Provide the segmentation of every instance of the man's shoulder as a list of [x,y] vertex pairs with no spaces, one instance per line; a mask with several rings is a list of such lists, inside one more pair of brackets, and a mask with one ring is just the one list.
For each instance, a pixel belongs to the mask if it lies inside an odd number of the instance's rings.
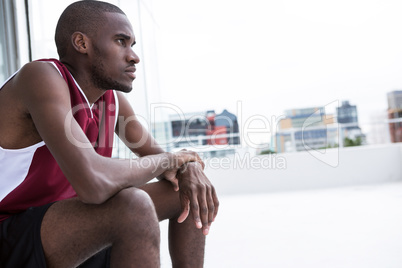
[[64,80],[58,72],[56,68],[49,63],[43,62],[31,62],[26,64],[1,88],[0,101],[0,112],[2,115],[0,122],[0,126],[3,130],[7,128],[7,131],[0,131],[0,136],[2,137],[3,147],[8,148],[21,148],[29,146],[42,140],[36,128],[36,122],[32,121],[34,117],[42,119],[46,113],[53,116],[57,107],[67,112],[70,107],[70,101],[68,88]]
[[54,65],[49,62],[39,61],[35,61],[25,64],[13,78],[15,86],[21,90],[25,90],[35,88],[42,89],[46,89],[45,85],[52,86],[59,85],[63,87],[65,84],[64,80]]
[[60,78],[60,74],[58,74],[57,70],[53,64],[49,61],[34,61],[27,63],[22,67],[18,73],[19,76],[28,76],[33,79],[43,79],[50,78],[58,75]]
[[70,98],[66,98],[69,93],[68,87],[65,81],[56,68],[49,62],[34,61],[24,65],[12,80],[13,91],[28,103],[33,103],[40,104],[39,99],[52,99],[58,102]]

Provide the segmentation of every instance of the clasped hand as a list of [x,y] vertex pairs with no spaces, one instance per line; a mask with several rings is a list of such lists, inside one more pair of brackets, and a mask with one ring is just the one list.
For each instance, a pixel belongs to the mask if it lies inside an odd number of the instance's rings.
[[203,171],[205,165],[198,156],[197,160],[185,163],[178,169],[172,169],[165,172],[165,178],[171,182],[175,191],[179,191],[181,205],[182,211],[178,219],[179,223],[184,222],[191,213],[194,222],[197,228],[202,230],[204,235],[208,235],[210,227],[218,212],[219,202],[214,187],[206,176]]

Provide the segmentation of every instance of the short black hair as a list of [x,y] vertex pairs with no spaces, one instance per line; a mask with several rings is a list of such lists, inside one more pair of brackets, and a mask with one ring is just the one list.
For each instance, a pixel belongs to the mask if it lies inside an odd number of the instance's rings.
[[59,57],[62,58],[66,55],[68,46],[71,41],[71,37],[73,33],[78,31],[86,34],[91,37],[100,28],[101,28],[104,21],[103,13],[107,12],[125,14],[120,8],[112,4],[100,1],[90,0],[84,0],[73,3],[66,8],[61,15],[56,26],[55,41]]

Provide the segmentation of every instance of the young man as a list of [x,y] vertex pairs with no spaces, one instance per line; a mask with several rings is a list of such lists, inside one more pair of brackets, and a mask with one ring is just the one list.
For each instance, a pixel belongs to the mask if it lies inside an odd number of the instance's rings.
[[[169,219],[169,248],[174,267],[199,267],[203,265],[205,237],[218,212],[218,201],[214,188],[203,172],[203,164],[198,155],[192,152],[165,153],[135,118],[134,112],[122,93],[131,91],[139,58],[132,49],[135,39],[132,27],[126,16],[118,7],[99,1],[82,1],[71,4],[62,14],[57,25],[55,38],[60,60],[45,60],[28,63],[0,88],[0,209],[0,267],[144,267],[159,267],[159,221]],[[139,158],[132,160],[110,159],[114,130]],[[159,177],[158,183],[146,183],[154,177]]]

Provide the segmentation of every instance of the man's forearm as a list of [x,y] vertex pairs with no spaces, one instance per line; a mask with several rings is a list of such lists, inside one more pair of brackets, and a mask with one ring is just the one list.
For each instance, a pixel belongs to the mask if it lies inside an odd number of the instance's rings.
[[152,179],[159,176],[164,172],[168,170],[176,170],[185,163],[195,161],[199,158],[196,153],[188,151],[181,151],[176,153],[165,153],[145,156],[135,159],[127,159],[123,160],[117,159],[112,159],[104,157],[98,157],[90,164],[85,173],[77,177],[69,179],[81,200],[87,203],[102,203],[122,189],[130,187],[138,187],[143,185]]
[[78,197],[85,203],[102,203],[122,189],[130,187],[138,187],[146,183],[153,178],[160,175],[172,165],[172,155],[168,153],[152,155],[135,159],[112,159],[104,157],[100,157],[89,166],[86,172],[80,172],[78,177],[67,177],[77,193]]

